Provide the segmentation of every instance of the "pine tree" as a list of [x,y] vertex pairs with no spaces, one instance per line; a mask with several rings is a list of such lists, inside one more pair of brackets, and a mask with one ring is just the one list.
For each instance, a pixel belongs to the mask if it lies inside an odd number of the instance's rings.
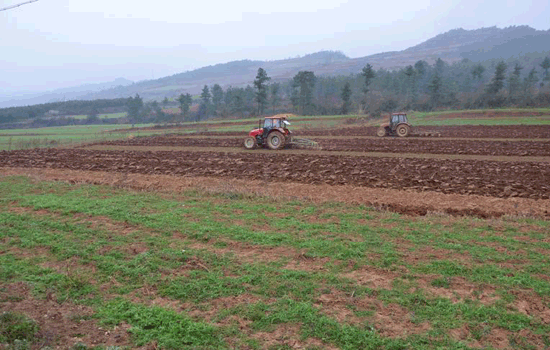
[[415,103],[417,98],[416,77],[416,72],[412,65],[408,65],[405,70],[404,73],[407,77],[406,87],[407,95],[408,102]]
[[544,70],[544,76],[543,80],[547,81],[550,80],[550,77],[548,71],[550,67],[550,58],[548,57],[546,57],[540,65]]
[[438,107],[441,101],[442,97],[442,80],[437,71],[433,76],[428,86],[428,90],[430,94],[430,100],[432,108],[437,107]]
[[485,67],[483,65],[479,64],[475,66],[474,66],[471,72],[473,78],[478,80],[479,81],[481,80],[485,71]]
[[361,74],[364,78],[364,85],[363,90],[362,90],[365,95],[365,99],[369,91],[369,87],[372,82],[372,81],[376,74],[373,68],[370,64],[366,64],[366,66],[362,69],[362,73]]
[[435,66],[435,70],[437,74],[441,77],[443,76],[446,68],[446,63],[440,58],[439,57],[436,61]]
[[271,85],[270,86],[270,102],[272,109],[273,113],[275,113],[275,109],[278,107],[281,101],[281,98],[279,94],[280,89],[280,85],[279,83],[275,83]]
[[537,73],[535,68],[534,68],[529,72],[528,76],[524,79],[524,92],[527,98],[533,95],[533,90],[535,86],[539,79],[537,76]]
[[505,72],[507,68],[506,64],[502,61],[497,64],[495,71],[495,74],[490,84],[486,87],[486,92],[490,94],[495,94],[497,93],[503,88],[504,84],[505,76]]
[[268,88],[266,84],[271,78],[267,76],[266,72],[263,68],[259,68],[257,74],[256,78],[253,83],[256,89],[255,100],[257,104],[258,108],[258,113],[259,115],[263,114],[268,102]]
[[134,98],[130,97],[127,102],[128,116],[131,122],[132,126],[136,123],[141,121],[143,116],[141,112],[144,106],[142,98],[136,93],[135,97]]
[[364,86],[362,90],[364,94],[363,99],[363,109],[366,110],[367,108],[367,97],[369,90],[370,92],[369,88],[372,82],[376,75],[374,70],[372,66],[370,64],[366,64],[366,65],[362,70],[361,74],[364,78]]
[[180,110],[183,118],[185,119],[187,116],[190,109],[190,107],[192,103],[192,96],[188,93],[184,95],[185,94],[181,93],[177,100],[180,104]]
[[521,71],[523,68],[519,63],[515,63],[514,70],[511,74],[509,78],[509,94],[511,98],[513,98],[518,94],[520,86],[520,75]]
[[204,85],[204,86],[201,93],[201,102],[199,106],[199,110],[197,114],[197,121],[200,121],[204,116],[204,120],[208,118],[208,112],[210,108],[211,100],[211,95],[209,89],[207,85]]
[[426,68],[427,64],[425,61],[421,60],[420,60],[416,62],[414,67],[419,77],[423,77],[426,72]]
[[348,114],[351,106],[351,100],[352,92],[351,87],[349,82],[346,82],[343,88],[341,93],[341,97],[343,102],[342,104],[342,108],[341,112],[345,115]]
[[310,71],[300,71],[293,79],[291,83],[292,89],[291,101],[294,107],[298,109],[301,115],[307,114],[313,112],[313,90],[315,85],[316,79],[314,72]]
[[213,88],[212,89],[212,100],[213,110],[215,114],[218,114],[221,104],[223,100],[224,94],[223,90],[219,84],[214,84]]

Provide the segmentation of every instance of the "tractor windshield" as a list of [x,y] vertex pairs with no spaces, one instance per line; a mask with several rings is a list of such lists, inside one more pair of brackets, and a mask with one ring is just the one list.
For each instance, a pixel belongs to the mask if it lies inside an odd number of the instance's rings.
[[271,119],[265,119],[264,124],[264,128],[267,128],[268,129],[273,127],[273,120]]
[[395,114],[397,115],[392,115],[392,121],[391,119],[392,124],[407,123],[407,116],[404,114]]

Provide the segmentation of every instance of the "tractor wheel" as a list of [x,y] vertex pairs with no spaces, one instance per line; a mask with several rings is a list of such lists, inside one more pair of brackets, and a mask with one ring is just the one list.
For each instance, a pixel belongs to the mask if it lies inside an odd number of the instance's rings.
[[244,147],[247,149],[255,149],[257,146],[257,141],[255,137],[249,136],[244,141]]
[[397,135],[400,137],[406,137],[408,136],[410,132],[410,128],[406,125],[399,125],[396,130]]
[[387,135],[387,130],[384,128],[379,128],[377,132],[377,136],[382,137],[388,136]]
[[284,146],[285,142],[285,138],[282,133],[277,131],[274,131],[268,135],[267,142],[268,148],[274,150],[282,149]]

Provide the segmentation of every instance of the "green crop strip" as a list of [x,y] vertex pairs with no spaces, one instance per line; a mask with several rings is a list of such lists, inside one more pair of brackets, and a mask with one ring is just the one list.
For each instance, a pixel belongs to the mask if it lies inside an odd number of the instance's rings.
[[[170,195],[142,193],[100,186],[32,182],[24,178],[4,178],[0,185],[0,259],[0,283],[24,281],[31,285],[36,298],[54,292],[60,302],[71,301],[90,305],[96,309],[98,319],[109,324],[125,321],[131,325],[136,344],[145,344],[154,340],[165,349],[185,346],[222,347],[223,339],[236,336],[234,326],[216,326],[171,310],[145,305],[150,297],[143,291],[144,285],[157,296],[206,308],[212,300],[246,294],[254,296],[258,302],[216,311],[218,321],[234,315],[250,321],[253,331],[271,331],[276,324],[297,324],[303,339],[314,337],[343,348],[371,347],[396,348],[464,348],[468,346],[446,336],[448,330],[468,325],[474,339],[482,340],[494,327],[514,332],[525,328],[538,335],[550,332],[550,327],[535,317],[516,312],[509,305],[515,298],[508,290],[531,288],[548,304],[549,283],[536,275],[548,272],[548,258],[536,249],[547,249],[546,236],[547,220],[497,221],[464,218],[446,222],[431,217],[412,219],[400,215],[376,212],[368,208],[336,204],[315,205],[294,201],[276,201],[233,194],[208,195],[198,192]],[[397,339],[382,337],[371,322],[375,311],[356,307],[353,301],[374,298],[388,304],[396,304],[406,310],[408,319],[415,324],[429,322],[430,331]],[[432,281],[432,287],[452,290],[452,278],[459,276],[476,283],[489,283],[496,287],[497,300],[487,306],[471,298],[461,298],[457,301],[431,295],[418,286],[416,273],[440,276]],[[363,323],[349,324],[325,315],[316,300],[334,292],[350,297],[347,306]],[[391,288],[370,287],[342,274],[367,266],[389,271],[396,277]],[[232,253],[228,248],[237,241],[259,248],[282,247],[289,253],[266,260],[241,260],[238,252]],[[467,262],[438,258],[416,263],[407,262],[406,252],[422,251],[425,246],[467,255]],[[314,262],[323,268],[312,271],[285,268],[294,259]],[[498,264],[522,259],[518,268],[502,268]],[[204,344],[194,338],[195,331],[205,331]],[[251,345],[255,341],[244,335],[238,341]],[[535,245],[517,237],[542,241]],[[151,324],[167,324],[161,329],[151,328]],[[129,297],[141,299],[144,304],[129,301]],[[208,247],[226,248],[223,254]],[[204,248],[189,248],[199,242]],[[171,320],[182,326],[170,327]],[[530,228],[519,230],[519,225],[525,225]],[[175,339],[188,339],[181,344]],[[106,283],[110,288],[98,288]]]
[[[63,215],[78,213],[94,216],[106,216],[113,220],[155,230],[169,236],[178,231],[191,239],[207,242],[211,240],[227,239],[265,246],[287,246],[303,252],[306,257],[315,258],[328,257],[340,260],[354,260],[355,266],[372,265],[388,268],[403,265],[415,272],[422,273],[441,273],[447,276],[462,276],[474,282],[487,282],[507,287],[511,283],[515,286],[535,289],[540,295],[550,295],[547,281],[530,275],[549,272],[549,257],[538,252],[534,248],[548,248],[548,243],[539,242],[536,246],[515,240],[515,232],[498,231],[503,237],[491,235],[491,229],[465,228],[466,223],[461,221],[446,227],[423,220],[412,223],[397,215],[392,218],[382,219],[378,227],[362,224],[372,219],[373,212],[361,207],[343,207],[329,204],[314,207],[300,203],[276,203],[266,206],[264,198],[243,198],[229,199],[222,196],[203,197],[197,193],[190,192],[180,198],[108,189],[104,187],[58,185],[59,191],[49,192],[48,185],[12,185],[7,186],[14,191],[5,194],[6,201],[16,201],[22,206],[59,212]],[[403,253],[396,250],[398,239],[408,239],[411,243],[410,251],[427,246],[469,254],[472,263],[484,263],[481,268],[470,268],[458,262],[410,265],[403,261]],[[524,259],[526,263],[518,265],[519,271],[498,267],[499,263]],[[496,242],[502,247],[501,251],[478,244],[482,242]],[[29,191],[45,191],[41,196],[23,194]],[[335,222],[321,223],[316,221],[333,218]],[[507,275],[520,271],[519,277],[511,278]],[[542,228],[548,227],[546,222],[536,222]],[[515,253],[520,249],[528,253]],[[398,224],[395,228],[383,227]],[[276,212],[278,217],[269,216]],[[528,233],[532,238],[534,233]]]

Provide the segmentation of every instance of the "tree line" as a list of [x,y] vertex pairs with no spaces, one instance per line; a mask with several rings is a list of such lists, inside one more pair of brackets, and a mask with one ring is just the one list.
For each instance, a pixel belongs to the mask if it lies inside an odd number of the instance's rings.
[[[450,64],[439,58],[431,65],[423,60],[397,70],[375,69],[367,63],[359,73],[343,76],[316,76],[313,71],[300,71],[290,80],[273,82],[267,71],[260,67],[252,84],[245,87],[228,86],[225,90],[218,84],[205,85],[198,96],[182,93],[171,102],[167,97],[160,103],[156,101],[145,102],[138,94],[128,98],[105,100],[60,102],[29,106],[0,109],[0,123],[13,123],[30,119],[60,120],[55,115],[74,115],[85,114],[89,118],[71,123],[96,123],[107,122],[97,117],[98,113],[128,112],[126,117],[109,121],[135,123],[148,122],[159,123],[204,120],[213,117],[243,117],[284,112],[294,112],[302,115],[363,114],[376,114],[398,110],[411,110],[428,111],[436,109],[462,109],[508,107],[550,107],[550,58],[524,56],[522,59],[476,62],[466,59]],[[179,112],[169,113],[168,106],[179,106]]]
[[253,87],[249,85],[245,88],[228,87],[225,92],[219,84],[214,84],[210,89],[206,84],[197,102],[199,106],[197,114],[189,115],[189,107],[193,102],[188,94],[179,96],[180,106],[183,116],[189,120],[200,120],[214,116],[219,117],[261,115],[268,113],[293,112],[303,115],[358,114],[376,114],[398,110],[411,110],[428,111],[436,109],[464,109],[510,107],[550,107],[550,58],[546,57],[526,70],[521,61],[509,62],[492,60],[484,62],[476,62],[466,59],[450,64],[439,58],[431,65],[422,59],[413,64],[397,70],[375,69],[367,63],[360,72],[346,76],[317,76],[311,71],[300,71],[291,80],[267,84],[271,79],[263,68],[259,68]]
[[92,115],[100,113],[116,113],[125,111],[125,107],[127,102],[127,98],[119,98],[117,99],[100,99],[88,101],[81,100],[77,100],[60,102],[56,102],[26,106],[4,108],[0,109],[0,123],[13,123],[38,118],[55,118],[56,116],[79,115]]

